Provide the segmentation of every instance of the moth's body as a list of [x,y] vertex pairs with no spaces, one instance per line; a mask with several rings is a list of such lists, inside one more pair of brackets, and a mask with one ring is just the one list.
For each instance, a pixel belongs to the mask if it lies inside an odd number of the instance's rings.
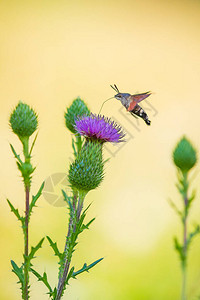
[[120,93],[115,84],[113,88],[113,86],[111,86],[114,90],[118,92],[114,97],[121,102],[124,107],[134,116],[136,116],[140,117],[144,120],[147,125],[150,125],[151,121],[149,120],[148,116],[144,110],[137,104],[140,102],[151,95],[150,91],[145,93],[132,95],[128,93]]
[[131,94],[125,93],[119,93],[113,97],[115,97],[115,98],[121,102],[124,107],[128,110],[129,105],[130,107],[131,99]]

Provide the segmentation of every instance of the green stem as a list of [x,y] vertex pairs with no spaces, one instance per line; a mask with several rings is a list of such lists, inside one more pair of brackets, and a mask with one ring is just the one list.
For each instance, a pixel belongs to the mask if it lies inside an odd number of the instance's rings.
[[186,272],[187,274],[186,269],[186,264],[183,265],[182,263],[182,287],[181,296],[181,300],[185,300],[187,299],[186,296]]
[[24,299],[27,300],[28,300],[29,296],[29,273],[28,254],[28,250],[29,232],[29,226],[28,228],[29,222],[29,200],[30,190],[28,186],[27,186],[25,191],[26,193],[26,198],[25,207],[26,205],[25,212],[25,219],[24,238],[24,294]]
[[71,235],[76,229],[76,224],[79,220],[81,215],[81,211],[82,211],[85,194],[83,194],[79,193],[79,197],[77,209],[73,206],[74,210],[75,208],[76,217],[72,219],[70,218],[68,229],[68,233],[67,235],[65,247],[66,259],[64,265],[64,269],[59,279],[57,290],[57,292],[55,300],[60,300],[63,294],[63,289],[64,291],[65,284],[69,270],[70,265],[74,248],[75,244],[75,240],[73,245],[70,245],[71,239]]
[[[29,208],[30,188],[30,176],[27,172],[27,174],[21,174],[24,178],[25,194],[25,215],[24,234],[24,291],[23,295],[25,300],[28,300],[29,296],[29,262],[28,258],[29,252]],[[29,144],[29,137],[24,136],[26,137],[21,137],[20,139],[23,145],[23,152],[25,160],[25,164],[26,163],[30,164]]]
[[[65,253],[67,252],[68,240],[72,229],[73,223],[73,219],[71,215],[69,221],[68,230],[67,237],[65,245],[64,252]],[[76,207],[77,199],[78,196],[76,192],[74,192],[73,199],[73,208],[74,212],[76,211]]]
[[183,253],[182,270],[182,281],[181,300],[185,300],[187,299],[186,294],[187,271],[187,219],[186,217],[183,224]]
[[183,194],[184,206],[183,225],[183,249],[182,268],[182,283],[181,300],[185,300],[187,299],[186,292],[187,274],[187,249],[187,226],[188,208],[188,186],[187,173],[183,173],[183,188],[184,192]]
[[20,137],[20,139],[23,145],[23,151],[25,159],[26,164],[27,163],[30,163],[30,159],[29,148],[29,137],[27,136],[23,137]]

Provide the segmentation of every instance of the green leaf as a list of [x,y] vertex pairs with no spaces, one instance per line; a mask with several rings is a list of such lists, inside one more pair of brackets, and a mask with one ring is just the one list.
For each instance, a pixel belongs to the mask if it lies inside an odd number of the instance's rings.
[[76,229],[74,235],[74,241],[75,241],[79,234],[80,233],[82,232],[81,227],[82,229],[82,225],[86,215],[84,211],[81,215],[79,220],[76,224]]
[[184,195],[184,190],[180,184],[176,184],[176,186],[181,195]]
[[87,272],[97,264],[104,259],[102,258],[101,258],[97,260],[89,265],[88,265],[85,263],[81,269],[75,272],[73,272],[72,277],[73,278],[75,279],[77,275],[78,275],[84,272]]
[[59,259],[59,260],[58,264],[60,265],[59,268],[59,279],[61,275],[62,277],[64,265],[66,257],[66,248],[65,251],[62,253],[60,252],[57,246],[57,243],[56,242],[54,243],[49,236],[46,236],[47,240],[48,239],[50,246],[53,250],[54,251],[54,255],[58,257]]
[[56,298],[57,292],[57,288],[55,287],[53,291],[46,294],[49,294],[52,299],[53,300],[57,299]]
[[178,241],[178,240],[175,236],[174,241],[175,249],[180,253],[182,253],[182,247]]
[[64,199],[65,202],[66,200],[67,204],[69,200],[71,203],[72,198],[70,195],[69,197],[63,189],[62,192]]
[[67,285],[69,280],[72,276],[74,272],[74,267],[72,267],[69,272],[67,278],[65,282],[65,285]]
[[29,207],[29,219],[32,212],[33,208],[34,207],[36,206],[36,202],[41,195],[42,193],[42,191],[44,187],[45,182],[43,182],[36,195],[34,196],[32,196],[32,200]]
[[22,226],[23,226],[25,219],[25,218],[20,215],[18,209],[15,209],[11,202],[7,199],[7,201],[10,207],[12,212],[14,213],[17,218],[22,224]]
[[46,272],[43,273],[43,276],[42,276],[32,268],[30,268],[30,270],[38,279],[38,281],[42,281],[48,289],[50,294],[51,293],[53,292],[53,291],[48,281]]
[[34,247],[31,247],[31,250],[28,256],[29,262],[33,259],[35,254],[40,247],[41,249],[42,244],[44,240],[44,238],[42,238],[38,244]]
[[75,135],[76,139],[76,143],[75,141],[77,149],[77,154],[79,154],[79,151],[80,153],[82,147],[83,141],[79,133],[78,133]]
[[55,287],[53,291],[46,294],[49,294],[52,300],[55,300],[56,298],[57,292],[57,288]]
[[196,225],[195,229],[190,233],[187,239],[187,246],[189,247],[193,239],[196,235],[200,233],[200,226],[198,225]]
[[196,190],[194,190],[193,189],[192,194],[188,199],[188,205],[189,207],[195,198],[196,196]]
[[36,141],[38,135],[38,131],[35,137],[31,146],[30,152],[29,155],[31,156],[32,151]]
[[177,207],[171,199],[168,199],[168,201],[170,205],[181,218],[182,220],[183,214],[182,213]]
[[24,163],[20,164],[19,162],[15,162],[17,163],[17,166],[20,172],[22,173],[22,164]]
[[61,259],[63,258],[63,255],[59,250],[57,246],[57,245],[56,241],[54,244],[53,242],[49,236],[46,236],[46,237],[48,240],[50,245],[54,252],[55,256],[58,256],[60,260]]
[[86,229],[89,229],[89,227],[93,222],[95,219],[95,218],[91,219],[87,224],[83,224],[81,228],[81,232],[82,231]]
[[185,255],[183,250],[183,246],[179,243],[176,237],[174,239],[175,248],[179,255],[182,262],[186,261],[185,260]]
[[21,165],[23,163],[20,157],[20,155],[17,155],[17,154],[13,146],[12,145],[11,143],[10,145],[11,149],[15,157]]
[[23,287],[24,281],[23,266],[19,267],[17,265],[13,260],[11,260],[12,268],[13,268],[12,271],[13,272],[16,274],[19,279],[19,284],[20,282]]
[[82,214],[86,214],[87,211],[92,204],[91,202],[85,209],[82,213]]
[[77,151],[76,151],[74,138],[72,136],[72,146],[75,158],[77,155]]

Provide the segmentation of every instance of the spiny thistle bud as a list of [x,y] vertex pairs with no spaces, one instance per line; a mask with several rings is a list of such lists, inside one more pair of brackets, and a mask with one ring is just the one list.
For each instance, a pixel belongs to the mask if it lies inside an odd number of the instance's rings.
[[181,169],[182,172],[188,172],[195,164],[197,160],[196,154],[196,150],[193,148],[192,144],[188,141],[186,137],[183,137],[177,145],[173,153],[173,159],[176,166]]
[[12,113],[10,117],[10,124],[12,129],[14,133],[18,135],[18,137],[30,137],[34,132],[37,128],[38,124],[37,116],[33,109],[28,105],[24,103],[20,102],[19,103],[16,107]]
[[102,158],[102,145],[91,141],[86,141],[81,150],[79,154],[75,160],[70,166],[68,178],[72,188],[76,188],[78,190],[87,192],[98,187],[103,179],[103,170],[104,162]]
[[75,120],[79,117],[83,116],[87,116],[90,115],[90,111],[86,105],[83,100],[81,100],[78,96],[77,100],[76,98],[68,109],[67,107],[67,111],[65,114],[65,122],[66,126],[72,133],[76,133],[76,131],[74,127],[75,125]]

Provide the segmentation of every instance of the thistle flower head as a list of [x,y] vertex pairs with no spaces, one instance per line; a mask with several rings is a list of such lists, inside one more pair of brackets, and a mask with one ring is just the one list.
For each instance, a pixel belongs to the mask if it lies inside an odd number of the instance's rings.
[[23,137],[30,137],[34,132],[37,128],[38,124],[37,115],[33,109],[28,105],[24,103],[20,102],[19,103],[14,110],[11,115],[9,121],[12,129],[14,133],[18,135],[18,137],[22,138]]
[[69,108],[67,108],[67,110],[65,114],[65,122],[66,126],[72,133],[76,133],[76,131],[74,127],[75,125],[75,119],[82,116],[86,116],[90,115],[90,111],[84,101],[79,98],[79,97],[74,100]]
[[173,153],[173,159],[176,166],[183,172],[187,172],[195,165],[197,160],[196,151],[186,137],[183,137],[179,142],[176,147]]
[[105,116],[91,114],[90,116],[86,116],[81,119],[77,119],[75,122],[75,128],[78,133],[83,136],[89,139],[96,140],[102,143],[107,142],[111,142],[116,143],[124,141],[123,139],[125,135],[125,134],[120,126],[109,118],[103,117]]

